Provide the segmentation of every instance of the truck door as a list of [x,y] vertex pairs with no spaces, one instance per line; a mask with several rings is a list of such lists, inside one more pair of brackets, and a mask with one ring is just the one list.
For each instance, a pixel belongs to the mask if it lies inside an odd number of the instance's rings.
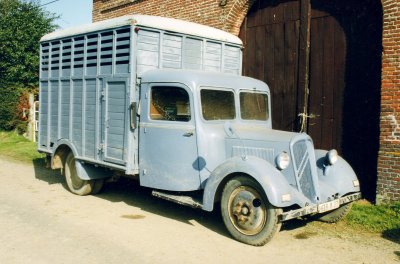
[[154,188],[175,191],[190,191],[199,189],[200,183],[198,164],[198,154],[196,136],[195,122],[193,112],[193,100],[191,92],[185,85],[155,84],[148,85],[142,84],[141,105],[141,113],[139,145],[139,155],[140,179],[141,185]]
[[103,87],[103,120],[104,124],[103,145],[103,157],[104,161],[110,162],[122,165],[125,165],[126,161],[127,139],[126,135],[127,127],[127,116],[126,112],[127,104],[127,98],[129,86],[128,87],[129,80],[126,78],[108,78],[104,80]]

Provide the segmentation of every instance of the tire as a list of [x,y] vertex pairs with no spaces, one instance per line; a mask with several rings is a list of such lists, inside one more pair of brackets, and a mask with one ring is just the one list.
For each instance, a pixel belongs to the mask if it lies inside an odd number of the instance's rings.
[[328,212],[324,214],[321,216],[317,216],[319,221],[330,223],[334,223],[338,222],[344,218],[351,210],[353,203],[353,202],[346,204],[330,212]]
[[91,194],[98,194],[102,189],[104,185],[104,179],[96,179],[98,180],[93,180],[94,182],[93,190],[92,190]]
[[79,178],[76,168],[74,156],[72,152],[70,152],[67,157],[65,163],[65,176],[68,188],[72,193],[83,196],[86,195],[91,194],[93,191],[95,186],[95,182],[92,180],[83,180]]
[[221,206],[221,212],[224,223],[231,236],[237,240],[244,243],[255,246],[260,246],[264,245],[271,240],[274,235],[280,230],[281,224],[278,217],[282,210],[274,207],[269,202],[264,192],[258,183],[246,176],[238,176],[227,182],[222,193]]

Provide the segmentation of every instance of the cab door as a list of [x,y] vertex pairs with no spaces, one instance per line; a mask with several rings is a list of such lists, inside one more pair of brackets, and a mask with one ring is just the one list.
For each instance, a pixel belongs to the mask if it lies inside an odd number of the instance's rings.
[[140,102],[141,112],[139,147],[140,182],[142,186],[174,191],[190,191],[199,189],[200,183],[198,164],[198,152],[196,136],[195,122],[193,112],[193,100],[191,91],[185,85],[171,84],[142,84],[141,104]]

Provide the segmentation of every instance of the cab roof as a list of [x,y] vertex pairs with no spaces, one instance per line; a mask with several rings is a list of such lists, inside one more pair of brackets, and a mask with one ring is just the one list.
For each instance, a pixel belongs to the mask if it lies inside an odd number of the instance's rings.
[[269,93],[269,87],[262,81],[249,77],[214,72],[187,70],[156,69],[145,72],[141,77],[141,83],[182,83],[187,84],[195,88],[202,86],[203,87],[207,86],[225,88],[230,88],[235,90],[246,89],[255,89],[258,91],[263,91]]
[[207,38],[215,40],[222,41],[242,45],[242,41],[236,36],[224,31],[211,27],[191,22],[176,19],[157,16],[141,15],[128,15],[80,26],[65,29],[53,32],[46,35],[41,38],[40,42],[48,41],[78,35],[120,27],[130,25],[142,26],[145,27],[158,29]]

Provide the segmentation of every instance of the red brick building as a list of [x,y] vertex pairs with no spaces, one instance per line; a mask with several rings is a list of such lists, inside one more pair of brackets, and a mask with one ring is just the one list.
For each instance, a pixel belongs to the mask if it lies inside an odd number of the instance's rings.
[[[306,131],[314,138],[316,147],[327,148],[336,147],[353,166],[360,178],[364,195],[371,200],[376,198],[378,202],[388,200],[400,200],[400,0],[350,0],[346,1],[336,0],[208,0],[198,1],[176,0],[93,0],[93,22],[128,14],[146,14],[177,18],[212,26],[240,36],[244,42],[244,74],[266,81],[271,87],[273,102],[274,128],[298,131],[302,125],[306,124]],[[307,116],[306,121],[298,116]]]

